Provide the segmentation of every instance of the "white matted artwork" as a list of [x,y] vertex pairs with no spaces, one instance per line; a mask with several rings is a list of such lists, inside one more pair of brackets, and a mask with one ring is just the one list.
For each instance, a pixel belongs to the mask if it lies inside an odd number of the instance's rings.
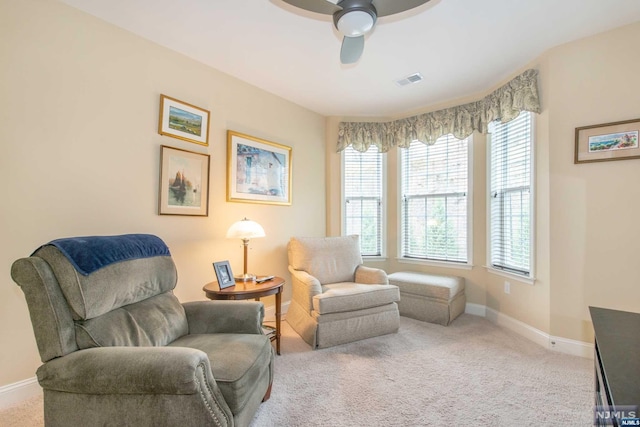
[[210,111],[201,108],[167,96],[162,94],[160,98],[160,106],[158,130],[159,134],[169,136],[191,142],[207,146],[208,144],[209,125]]
[[640,158],[640,146],[638,141],[640,132],[640,119],[635,119],[623,121],[600,124],[575,128],[575,152],[574,163],[602,162],[603,161],[633,159]]
[[162,145],[161,150],[159,195],[159,215],[181,215],[208,216],[209,172],[210,155],[202,154]]
[[259,203],[285,205],[291,205],[292,172],[291,163],[292,148],[286,146],[247,135],[232,131],[227,132],[227,201],[236,202]]

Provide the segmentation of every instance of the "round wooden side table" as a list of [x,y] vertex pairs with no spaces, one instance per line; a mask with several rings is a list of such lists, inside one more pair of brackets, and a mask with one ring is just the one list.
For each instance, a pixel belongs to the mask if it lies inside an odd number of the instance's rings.
[[212,300],[239,300],[254,299],[258,301],[263,297],[275,295],[275,315],[276,323],[275,332],[270,335],[270,340],[276,342],[276,353],[280,356],[281,318],[281,304],[283,287],[285,283],[284,279],[280,277],[274,277],[273,279],[260,283],[254,281],[242,282],[236,282],[234,286],[220,289],[217,281],[211,282],[207,284],[203,287],[206,297]]

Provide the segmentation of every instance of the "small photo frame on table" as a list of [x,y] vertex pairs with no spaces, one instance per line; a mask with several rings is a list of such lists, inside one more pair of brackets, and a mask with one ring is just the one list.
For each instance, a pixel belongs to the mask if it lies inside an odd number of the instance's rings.
[[291,147],[286,146],[229,130],[227,134],[227,201],[234,202],[256,203],[282,205],[291,205],[292,184],[291,180],[292,174]]
[[640,148],[638,140],[640,129],[640,119],[629,120],[588,126],[575,128],[575,153],[574,164],[582,163],[607,161],[640,158]]
[[219,262],[214,262],[213,265],[218,284],[221,290],[235,285],[234,277],[230,266],[229,261],[221,261]]
[[159,195],[159,215],[179,215],[208,216],[209,182],[209,175],[210,155],[202,154],[162,145],[161,149]]
[[158,130],[159,134],[164,135],[203,145],[208,146],[209,121],[210,113],[209,111],[167,96],[162,94],[160,98],[160,109]]

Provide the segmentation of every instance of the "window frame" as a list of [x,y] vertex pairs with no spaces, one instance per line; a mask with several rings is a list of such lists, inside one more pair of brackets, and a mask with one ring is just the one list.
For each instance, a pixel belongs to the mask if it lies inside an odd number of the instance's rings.
[[472,134],[467,138],[467,190],[466,194],[467,208],[467,261],[463,262],[422,258],[406,257],[403,253],[404,238],[403,231],[404,209],[403,182],[403,160],[405,148],[399,148],[400,153],[397,157],[397,219],[397,262],[405,264],[413,264],[455,269],[462,270],[471,270],[473,266],[473,193],[474,183],[473,179],[474,141],[474,135]]
[[[380,215],[379,219],[380,225],[380,255],[368,255],[362,254],[363,259],[368,260],[387,260],[387,254],[387,182],[388,178],[387,159],[386,153],[377,153],[381,158],[381,187],[380,210],[379,208]],[[347,200],[345,188],[346,180],[346,154],[348,149],[353,149],[349,146],[340,152],[341,175],[341,186],[340,190],[341,194],[341,235],[347,235],[347,223],[346,206]],[[361,199],[369,199],[372,197],[364,197]]]
[[[530,143],[529,152],[529,160],[530,167],[529,176],[529,203],[530,207],[529,224],[529,275],[519,273],[514,270],[498,268],[492,265],[492,225],[491,202],[492,156],[491,158],[493,138],[491,133],[487,132],[486,157],[486,162],[487,166],[486,173],[486,252],[486,268],[489,273],[515,280],[531,285],[535,284],[536,278],[535,274],[536,260],[536,190],[535,186],[536,182],[536,154],[535,147],[536,135],[535,131],[536,119],[534,113],[528,112],[530,120],[529,139]],[[509,188],[508,191],[513,191],[513,188]]]

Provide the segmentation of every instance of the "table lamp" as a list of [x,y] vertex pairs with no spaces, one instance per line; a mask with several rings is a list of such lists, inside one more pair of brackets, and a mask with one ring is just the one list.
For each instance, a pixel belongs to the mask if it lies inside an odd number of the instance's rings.
[[244,249],[244,259],[243,276],[235,276],[235,280],[240,281],[250,281],[255,280],[256,276],[247,272],[248,258],[248,248],[249,240],[253,238],[265,237],[264,229],[257,223],[246,218],[231,225],[231,226],[228,230],[226,236],[228,238],[239,238],[242,240]]

